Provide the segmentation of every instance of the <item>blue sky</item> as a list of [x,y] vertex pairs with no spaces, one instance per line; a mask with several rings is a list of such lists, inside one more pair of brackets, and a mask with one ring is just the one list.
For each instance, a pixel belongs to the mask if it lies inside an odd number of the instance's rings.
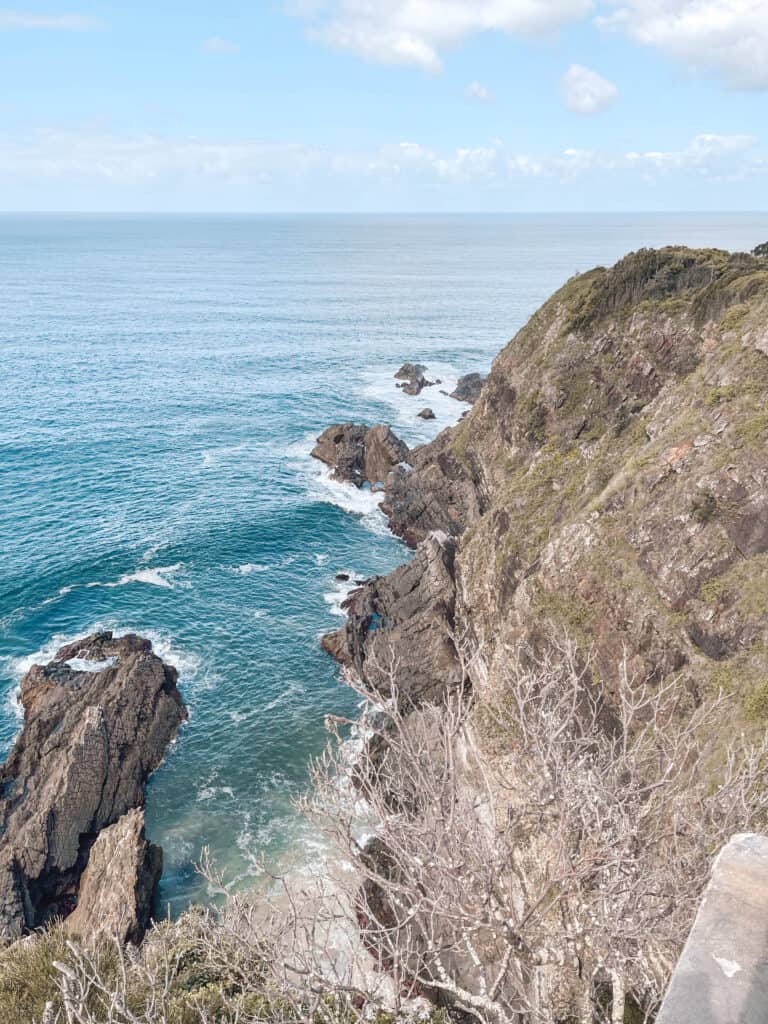
[[0,210],[464,211],[765,209],[768,170],[768,0],[283,0],[112,4],[95,0],[40,3],[0,9]]

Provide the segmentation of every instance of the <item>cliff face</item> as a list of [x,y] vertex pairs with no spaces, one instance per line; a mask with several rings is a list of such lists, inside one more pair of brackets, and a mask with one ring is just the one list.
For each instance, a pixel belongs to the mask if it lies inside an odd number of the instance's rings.
[[[672,672],[684,673],[693,692],[720,689],[735,692],[747,721],[768,718],[768,413],[768,266],[764,260],[719,251],[672,248],[631,254],[610,270],[600,268],[570,281],[544,305],[498,356],[477,403],[460,424],[409,455],[413,468],[397,467],[389,478],[384,507],[396,532],[414,545],[436,530],[456,539],[455,569],[440,602],[452,610],[452,634],[470,639],[474,656],[468,670],[478,691],[492,684],[510,646],[523,640],[538,644],[551,630],[564,631],[594,651],[594,674],[609,694],[625,651],[634,676],[658,681]],[[403,635],[390,599],[386,614],[361,648],[380,645],[387,626]],[[352,624],[346,631],[358,667],[362,664],[359,633],[354,629],[362,598],[351,600]],[[452,678],[436,665],[433,683]],[[368,586],[386,593],[391,584],[378,581]]]
[[154,655],[150,642],[134,635],[117,638],[102,632],[62,648],[47,666],[33,666],[20,683],[25,725],[0,773],[0,829],[4,838],[0,850],[0,933],[13,938],[56,917],[66,917],[70,929],[85,934],[109,925],[113,935],[138,941],[146,928],[151,908],[152,891],[162,868],[162,852],[145,841],[143,830],[144,783],[157,766],[186,712],[176,685],[176,671]]

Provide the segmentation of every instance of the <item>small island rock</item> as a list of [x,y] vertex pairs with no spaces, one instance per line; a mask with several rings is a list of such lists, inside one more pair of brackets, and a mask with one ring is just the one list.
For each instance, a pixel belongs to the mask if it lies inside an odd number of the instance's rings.
[[105,631],[63,647],[47,665],[34,665],[20,682],[25,725],[0,772],[0,934],[12,939],[57,917],[68,917],[84,899],[84,908],[74,920],[82,934],[92,933],[105,920],[111,920],[118,899],[124,923],[118,937],[140,941],[148,922],[153,890],[159,871],[159,852],[143,838],[144,786],[150,773],[157,768],[186,711],[176,684],[178,672],[153,653],[151,642],[133,634],[117,638]]

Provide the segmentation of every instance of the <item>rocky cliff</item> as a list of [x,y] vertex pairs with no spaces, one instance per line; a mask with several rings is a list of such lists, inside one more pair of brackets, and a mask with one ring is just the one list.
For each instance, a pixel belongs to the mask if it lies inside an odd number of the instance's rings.
[[150,916],[152,893],[162,868],[162,851],[145,840],[143,819],[144,785],[150,773],[157,767],[186,712],[176,685],[176,671],[153,653],[151,643],[133,634],[117,638],[105,631],[61,648],[49,664],[33,666],[20,683],[25,725],[0,773],[0,827],[4,839],[0,851],[0,932],[11,938],[57,917],[66,917],[68,929],[84,935],[106,925],[117,937],[140,941]]
[[[768,270],[765,259],[715,250],[667,249],[634,253],[615,265],[572,279],[541,308],[498,356],[474,406],[459,423],[391,468],[382,505],[393,530],[417,551],[410,563],[350,594],[346,626],[323,639],[324,648],[355,673],[376,698],[397,696],[401,712],[428,716],[427,735],[437,729],[433,706],[470,686],[476,702],[465,739],[449,740],[457,793],[477,809],[494,803],[493,829],[479,814],[474,837],[496,851],[509,902],[467,939],[467,962],[449,969],[434,949],[457,940],[447,919],[434,926],[426,978],[451,979],[454,1005],[481,1005],[480,1020],[506,1019],[521,991],[550,1020],[623,1019],[624,1007],[651,1012],[663,990],[708,867],[708,848],[720,828],[764,827],[765,786],[747,763],[740,782],[751,801],[739,818],[721,766],[743,767],[724,752],[733,736],[757,743],[754,765],[761,765],[768,712]],[[604,820],[588,808],[595,797],[596,751],[622,734],[630,746],[654,720],[656,756],[637,769],[641,796],[632,811],[623,805],[635,767],[613,777],[613,754],[605,755],[601,769],[616,788]],[[503,704],[521,698],[509,676],[521,653],[528,664],[547,664],[547,684],[533,684],[524,700],[541,718],[526,742],[539,751],[534,761]],[[563,717],[556,794],[532,796],[537,785],[526,773],[551,770],[553,707]],[[584,866],[577,889],[558,894],[547,866],[564,858]],[[522,938],[541,904],[525,902],[538,885],[557,910],[527,948]],[[651,814],[649,796],[696,763],[689,801],[683,783]],[[556,663],[566,650],[571,661],[561,677],[573,682],[574,704],[563,712]],[[568,774],[591,762],[581,796],[567,804]],[[615,905],[596,932],[613,863],[618,865]],[[530,972],[530,984],[490,970],[499,959]],[[463,896],[493,861],[488,854],[451,899]],[[503,936],[494,923],[520,913],[519,930]],[[438,821],[434,849],[450,848],[451,838]],[[482,972],[488,968],[498,1000],[492,1010]],[[595,1010],[606,987],[613,992],[614,1010]],[[633,921],[646,920],[639,938],[618,933]],[[668,743],[687,731],[692,744],[687,754]],[[372,887],[381,895],[392,882],[383,868]],[[567,753],[574,736],[587,736],[587,747]],[[477,752],[473,773],[467,771],[467,742]],[[449,863],[472,860],[465,843]],[[634,700],[649,702],[637,717],[627,713]],[[658,715],[666,692],[675,693],[674,704]],[[503,901],[495,882],[482,898]],[[437,905],[426,912],[432,923],[442,914]],[[398,881],[412,870],[403,856]],[[483,940],[493,955],[477,952]]]
[[[719,688],[737,692],[745,719],[762,722],[768,715],[768,456],[768,268],[762,259],[719,251],[672,248],[634,253],[610,269],[600,268],[570,281],[541,308],[499,355],[471,413],[432,443],[409,453],[410,465],[396,465],[389,476],[383,508],[394,530],[414,546],[438,533],[457,542],[441,578],[439,598],[428,584],[429,595],[412,613],[413,590],[400,597],[401,570],[352,597],[345,636],[325,643],[359,667],[389,629],[400,644],[404,626],[436,604],[450,611],[451,631],[471,639],[476,652],[472,682],[481,688],[493,682],[497,662],[509,644],[523,638],[535,643],[553,627],[565,629],[595,650],[595,675],[608,690],[625,650],[636,675],[656,679],[682,671],[695,691]],[[362,636],[359,625],[378,600],[377,628]],[[453,681],[442,656],[435,663],[435,677]],[[431,565],[428,552],[416,556]]]

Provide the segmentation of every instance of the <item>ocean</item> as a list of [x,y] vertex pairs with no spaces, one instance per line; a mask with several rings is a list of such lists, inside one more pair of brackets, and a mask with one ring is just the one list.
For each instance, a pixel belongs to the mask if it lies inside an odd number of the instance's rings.
[[[147,789],[147,833],[166,851],[160,901],[174,913],[208,895],[194,867],[205,845],[232,887],[253,885],[261,860],[299,863],[317,854],[320,840],[293,809],[307,785],[307,762],[323,749],[325,714],[354,714],[357,702],[317,644],[320,634],[339,625],[345,588],[337,573],[359,578],[388,571],[409,554],[388,532],[373,495],[333,483],[309,455],[313,437],[334,421],[388,422],[410,444],[428,440],[467,408],[432,388],[411,399],[396,389],[393,373],[404,360],[424,362],[448,391],[459,374],[489,368],[492,358],[544,299],[568,277],[642,246],[681,243],[748,250],[768,238],[768,215],[378,216],[0,216],[0,753],[7,753],[20,726],[17,686],[25,667],[48,658],[62,642],[104,627],[149,636],[159,654],[177,666],[190,717]],[[437,419],[424,422],[415,414],[429,404]]]

